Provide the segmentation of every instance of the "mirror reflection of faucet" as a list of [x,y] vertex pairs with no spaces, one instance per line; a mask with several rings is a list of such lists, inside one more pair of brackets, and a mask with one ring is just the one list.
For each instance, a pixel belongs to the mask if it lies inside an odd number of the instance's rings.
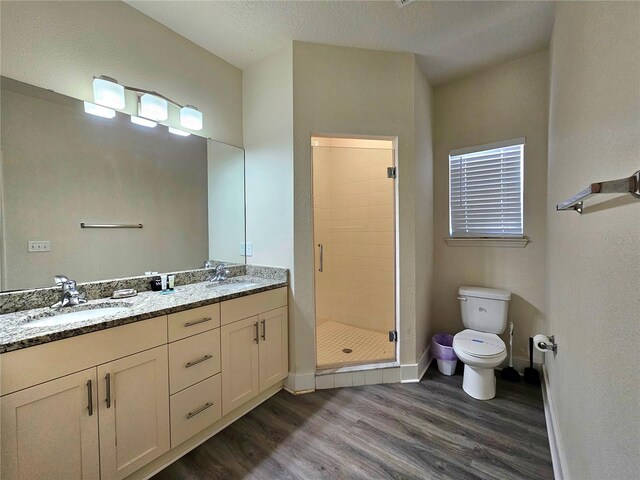
[[206,281],[213,282],[221,282],[225,281],[230,274],[230,272],[224,263],[216,265],[213,275],[208,277]]
[[56,286],[61,287],[61,299],[50,308],[58,309],[68,306],[74,306],[85,303],[88,301],[78,292],[76,282],[75,280],[71,280],[63,275],[57,275],[54,277]]

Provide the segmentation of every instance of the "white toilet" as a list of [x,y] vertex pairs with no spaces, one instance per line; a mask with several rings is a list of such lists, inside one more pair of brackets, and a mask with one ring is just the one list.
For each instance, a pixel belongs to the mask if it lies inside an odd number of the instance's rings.
[[511,293],[505,290],[468,286],[461,286],[458,292],[461,308],[462,321],[466,329],[454,336],[453,348],[456,355],[464,364],[463,388],[466,393],[474,398],[481,400],[487,400],[495,397],[496,383],[494,369],[506,359],[507,353],[505,343],[496,335],[504,332],[506,326],[508,309]]

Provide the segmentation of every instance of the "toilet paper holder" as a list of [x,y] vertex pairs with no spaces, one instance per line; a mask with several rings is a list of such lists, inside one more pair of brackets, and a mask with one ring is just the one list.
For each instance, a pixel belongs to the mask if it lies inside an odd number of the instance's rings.
[[550,343],[547,343],[543,341],[539,341],[538,340],[537,345],[540,350],[548,351],[552,351],[554,354],[557,353],[557,344],[555,341],[555,337],[556,336],[552,335],[547,337]]

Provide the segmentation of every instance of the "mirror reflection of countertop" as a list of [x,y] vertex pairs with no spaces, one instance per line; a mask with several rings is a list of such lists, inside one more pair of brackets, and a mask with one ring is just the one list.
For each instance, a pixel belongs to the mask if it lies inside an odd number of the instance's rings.
[[[167,294],[160,292],[144,291],[133,297],[122,299],[111,299],[107,298],[91,300],[84,304],[59,310],[48,308],[41,308],[0,315],[0,354],[24,348],[88,333],[182,311],[286,286],[288,281],[245,275],[231,278],[228,282],[217,284],[205,282],[176,286],[175,291]],[[84,320],[37,327],[30,326],[29,322],[49,316],[86,310],[112,307],[122,307],[118,313]]]

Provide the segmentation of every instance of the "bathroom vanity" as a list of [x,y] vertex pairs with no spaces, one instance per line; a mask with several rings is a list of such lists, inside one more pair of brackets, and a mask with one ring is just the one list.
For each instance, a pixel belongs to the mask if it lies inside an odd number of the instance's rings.
[[286,278],[238,277],[234,283],[219,285],[203,282],[179,286],[171,295],[148,291],[127,300],[96,299],[76,308],[89,309],[117,303],[121,312],[80,322],[33,328],[29,323],[42,317],[44,309],[0,315],[0,379],[2,435],[1,477],[6,479],[61,478],[101,479],[146,478],[207,439],[281,389],[288,369],[287,283]]

